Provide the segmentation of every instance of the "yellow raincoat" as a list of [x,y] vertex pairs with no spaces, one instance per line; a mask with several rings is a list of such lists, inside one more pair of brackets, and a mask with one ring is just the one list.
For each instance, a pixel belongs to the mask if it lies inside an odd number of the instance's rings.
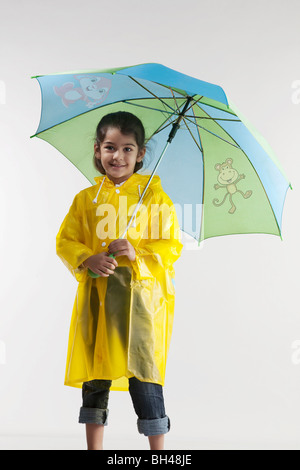
[[74,304],[70,328],[65,379],[65,385],[81,387],[83,382],[98,379],[112,380],[112,390],[128,390],[128,378],[134,376],[143,381],[164,384],[166,364],[173,322],[175,296],[173,263],[179,258],[183,247],[180,237],[180,230],[174,206],[172,202],[162,188],[159,176],[154,176],[145,194],[142,204],[125,236],[136,250],[136,261],[130,261],[127,256],[116,257],[118,264],[113,275],[106,277],[91,278],[86,270],[79,267],[89,256],[105,251],[112,241],[121,237],[147,183],[150,176],[135,173],[119,186],[115,185],[106,175],[94,178],[97,184],[83,190],[77,194],[61,226],[56,239],[56,250],[58,255],[79,283]]

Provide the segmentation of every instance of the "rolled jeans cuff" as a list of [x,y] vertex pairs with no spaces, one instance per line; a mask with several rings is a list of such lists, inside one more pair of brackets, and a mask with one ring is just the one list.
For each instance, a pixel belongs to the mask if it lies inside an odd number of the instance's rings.
[[79,423],[90,424],[98,424],[102,425],[107,426],[108,422],[108,418],[109,410],[107,409],[91,408],[85,407],[81,407],[80,410],[79,419]]
[[168,433],[170,429],[170,419],[166,416],[162,418],[152,419],[138,419],[137,422],[138,430],[140,434],[144,434],[146,436],[150,436],[164,434]]

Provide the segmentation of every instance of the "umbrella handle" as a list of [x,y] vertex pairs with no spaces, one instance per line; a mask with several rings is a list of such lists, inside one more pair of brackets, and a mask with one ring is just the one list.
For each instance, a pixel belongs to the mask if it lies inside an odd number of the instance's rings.
[[[101,276],[100,275],[93,272],[93,271],[88,268],[88,275],[93,278],[97,278]],[[115,258],[114,254],[110,254],[109,257],[116,259]]]

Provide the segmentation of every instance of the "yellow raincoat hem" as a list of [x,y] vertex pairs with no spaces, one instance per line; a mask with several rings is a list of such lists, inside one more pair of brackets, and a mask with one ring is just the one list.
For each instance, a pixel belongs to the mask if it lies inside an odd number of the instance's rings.
[[[67,386],[75,388],[82,388],[82,386],[84,382],[88,382],[94,380],[112,380],[112,385],[110,389],[112,391],[128,391],[129,387],[128,386],[128,379],[135,376],[132,374],[128,376],[121,376],[113,378],[111,377],[103,377],[99,378],[98,376],[90,376],[72,381],[73,380],[65,380],[64,385]],[[125,380],[127,384],[126,386],[118,385],[118,384],[121,379],[123,384]],[[162,381],[158,381],[154,383],[156,383],[159,385],[164,386],[164,382]],[[150,382],[150,380],[144,380],[141,378],[137,377],[139,381],[146,382]]]

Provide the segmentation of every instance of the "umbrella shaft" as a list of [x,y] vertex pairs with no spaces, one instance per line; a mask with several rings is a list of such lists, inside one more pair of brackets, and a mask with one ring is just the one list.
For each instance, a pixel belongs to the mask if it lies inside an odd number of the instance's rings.
[[167,142],[170,143],[171,143],[177,132],[180,126],[179,125],[188,107],[190,102],[192,99],[192,97],[188,97],[184,107],[177,120],[173,125],[168,138]]

